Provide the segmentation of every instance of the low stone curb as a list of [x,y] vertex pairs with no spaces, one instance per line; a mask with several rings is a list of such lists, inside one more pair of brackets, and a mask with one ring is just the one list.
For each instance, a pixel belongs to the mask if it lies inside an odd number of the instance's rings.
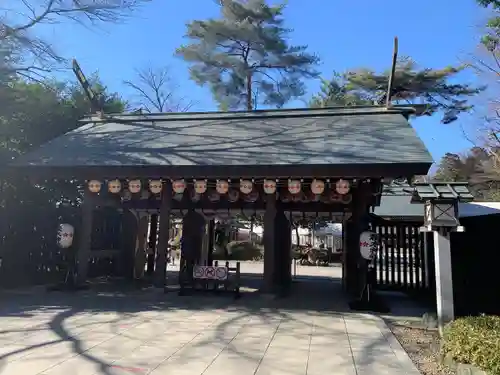
[[442,356],[441,360],[442,364],[455,371],[457,375],[490,375],[490,374],[472,365],[460,363],[454,360],[451,355],[445,355],[447,356]]

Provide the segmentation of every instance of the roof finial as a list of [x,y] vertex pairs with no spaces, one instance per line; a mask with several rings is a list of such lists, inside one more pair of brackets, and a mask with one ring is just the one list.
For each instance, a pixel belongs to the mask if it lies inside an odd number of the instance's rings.
[[388,86],[386,96],[386,108],[390,108],[392,106],[391,101],[392,94],[393,92],[394,78],[396,69],[398,52],[398,38],[397,35],[394,39],[393,56],[391,70],[388,82]]
[[90,102],[92,111],[92,112],[97,114],[101,120],[104,117],[103,104],[103,99],[102,95],[98,95],[92,90],[91,86],[80,67],[76,59],[73,59],[72,64],[72,69],[83,89],[86,95]]

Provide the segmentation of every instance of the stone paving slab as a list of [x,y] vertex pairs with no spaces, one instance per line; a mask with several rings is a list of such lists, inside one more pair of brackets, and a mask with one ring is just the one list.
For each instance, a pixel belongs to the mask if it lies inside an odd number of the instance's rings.
[[380,319],[370,314],[354,314],[338,307],[343,304],[337,300],[334,305],[324,298],[308,306],[304,299],[284,302],[251,298],[235,301],[221,297],[180,297],[155,291],[142,295],[101,296],[90,291],[77,295],[53,293],[44,296],[0,299],[0,375],[201,375],[325,375],[365,375],[402,374],[415,375],[419,373],[390,331]]

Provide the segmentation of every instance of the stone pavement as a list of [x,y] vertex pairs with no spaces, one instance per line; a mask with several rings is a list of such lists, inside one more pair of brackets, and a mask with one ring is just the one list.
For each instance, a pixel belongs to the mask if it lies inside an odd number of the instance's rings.
[[380,319],[370,314],[355,314],[348,311],[341,297],[331,294],[331,299],[308,293],[297,299],[267,300],[253,296],[245,296],[238,302],[226,297],[206,296],[180,297],[172,293],[164,294],[154,290],[140,292],[136,291],[99,293],[92,291],[69,294],[40,292],[36,294],[0,294],[0,375],[134,375],[227,375],[231,374],[246,375],[344,375],[420,374],[397,341]]

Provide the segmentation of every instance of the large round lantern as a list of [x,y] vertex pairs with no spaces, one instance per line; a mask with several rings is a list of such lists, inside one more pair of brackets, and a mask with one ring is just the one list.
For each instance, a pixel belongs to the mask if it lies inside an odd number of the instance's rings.
[[229,189],[229,185],[228,181],[224,180],[218,180],[216,184],[216,191],[220,194],[222,195],[227,193]]
[[110,193],[116,194],[120,192],[121,188],[121,184],[120,180],[116,179],[117,180],[112,180],[108,182],[108,189]]
[[248,194],[252,191],[253,187],[253,185],[252,181],[248,180],[241,180],[240,183],[240,191],[244,194]]
[[202,194],[206,192],[207,188],[207,182],[204,180],[195,180],[194,183],[194,189],[197,194]]
[[172,188],[175,194],[183,194],[186,188],[186,184],[184,180],[176,180],[172,182]]
[[230,191],[229,189],[228,198],[229,202],[231,202],[233,203],[238,201],[239,197],[239,191],[235,189],[231,189]]
[[130,193],[135,194],[140,192],[141,190],[141,181],[139,180],[130,180],[128,184],[128,188],[130,192]]
[[88,187],[90,192],[94,193],[98,193],[101,190],[102,184],[100,181],[96,180],[92,180],[88,182]]
[[267,179],[263,181],[263,189],[266,194],[274,194],[276,191],[276,181]]
[[343,195],[347,194],[350,190],[350,185],[349,181],[343,180],[341,179],[337,181],[335,187],[337,188],[335,189],[338,194]]
[[311,191],[315,194],[319,195],[323,193],[325,189],[325,184],[322,180],[318,180],[314,179],[311,184]]
[[149,188],[152,194],[157,194],[161,193],[162,189],[162,181],[160,180],[151,180],[149,183]]
[[68,248],[72,245],[74,236],[74,228],[72,225],[68,224],[60,224],[58,229],[57,238],[58,243],[59,247],[64,248]]
[[288,191],[292,194],[298,194],[301,190],[301,182],[298,180],[289,180],[288,183]]

